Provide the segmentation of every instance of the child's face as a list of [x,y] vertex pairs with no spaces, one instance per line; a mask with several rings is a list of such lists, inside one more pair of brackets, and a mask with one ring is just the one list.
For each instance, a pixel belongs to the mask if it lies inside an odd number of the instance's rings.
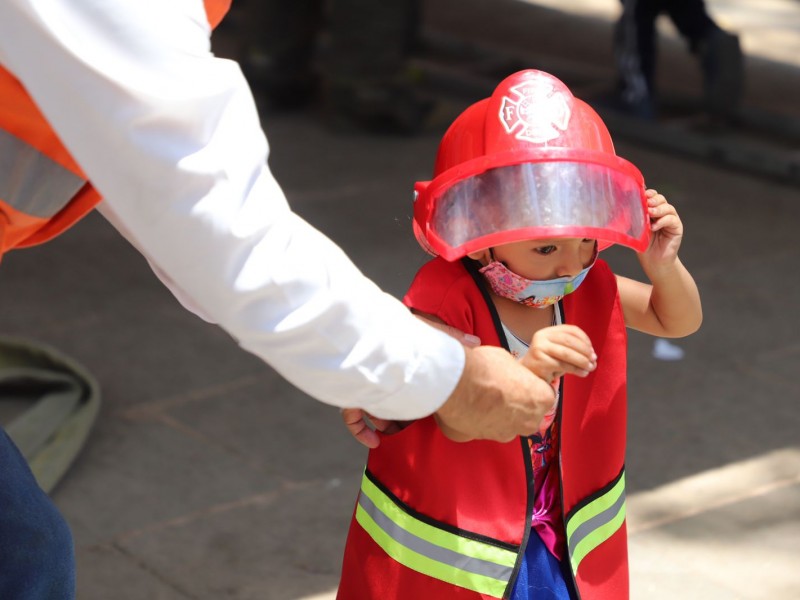
[[[509,270],[527,279],[538,281],[544,281],[564,277],[573,277],[590,264],[594,256],[596,240],[576,238],[555,238],[553,239],[539,239],[505,244],[492,249],[494,260],[504,263]],[[492,260],[489,249],[469,254],[470,258],[480,261],[485,266]]]

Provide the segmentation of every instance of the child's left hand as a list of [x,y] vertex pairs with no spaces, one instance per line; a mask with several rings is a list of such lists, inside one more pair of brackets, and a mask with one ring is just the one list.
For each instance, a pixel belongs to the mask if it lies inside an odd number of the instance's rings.
[[388,434],[392,434],[401,431],[408,423],[377,418],[371,415],[362,409],[356,408],[341,408],[340,413],[344,423],[351,435],[360,443],[368,448],[377,448],[380,443],[380,438],[377,432]]
[[657,268],[672,266],[677,258],[683,234],[683,225],[674,206],[668,203],[665,197],[653,189],[646,190],[648,210],[652,235],[649,247],[644,253],[640,254],[640,259],[645,267]]

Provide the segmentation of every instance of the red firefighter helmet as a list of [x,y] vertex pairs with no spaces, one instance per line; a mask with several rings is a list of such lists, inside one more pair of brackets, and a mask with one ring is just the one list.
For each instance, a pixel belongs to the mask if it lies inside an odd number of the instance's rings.
[[644,252],[650,240],[643,176],[634,165],[616,155],[609,132],[595,110],[574,96],[560,80],[542,71],[528,70],[513,74],[499,84],[492,96],[468,107],[450,126],[439,145],[433,180],[415,183],[414,230],[420,244],[429,252],[452,261],[472,252],[506,243],[538,238],[578,237],[599,239],[601,248],[617,243]]

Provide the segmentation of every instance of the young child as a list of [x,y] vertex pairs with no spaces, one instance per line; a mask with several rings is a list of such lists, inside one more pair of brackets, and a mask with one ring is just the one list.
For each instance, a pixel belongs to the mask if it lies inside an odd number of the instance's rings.
[[[479,337],[483,343],[505,347],[554,387],[554,403],[534,435],[504,443],[481,440],[460,443],[446,438],[432,417],[410,423],[397,434],[381,435],[380,446],[371,450],[348,537],[338,598],[342,600],[391,599],[474,599],[478,598],[620,600],[629,597],[625,518],[626,326],[660,337],[687,336],[699,327],[702,317],[697,287],[677,256],[684,228],[674,208],[657,191],[645,190],[639,170],[615,154],[606,126],[588,105],[575,98],[561,81],[541,71],[521,71],[504,80],[491,96],[462,112],[444,136],[437,157],[434,180],[415,185],[414,228],[419,242],[436,257],[420,269],[404,301],[419,314]],[[597,253],[614,242],[636,249],[649,284],[614,275]]]

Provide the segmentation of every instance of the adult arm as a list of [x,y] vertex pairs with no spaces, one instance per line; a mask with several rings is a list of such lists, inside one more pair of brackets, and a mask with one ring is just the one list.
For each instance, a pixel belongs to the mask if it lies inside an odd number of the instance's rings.
[[552,389],[497,349],[464,349],[459,342],[412,317],[405,307],[365,278],[336,245],[292,212],[267,166],[268,149],[251,94],[237,64],[211,55],[209,27],[201,0],[80,0],[4,0],[0,5],[0,63],[19,78],[106,202],[104,213],[146,257],[179,298],[232,335],[243,348],[259,356],[298,387],[322,401],[341,406],[359,407],[385,419],[408,420],[436,413],[444,430],[455,438],[506,439],[535,431],[545,403],[552,403]]
[[362,407],[379,416],[394,419],[415,419],[437,410],[452,393],[464,369],[464,351],[457,342],[414,319],[400,302],[385,294],[359,272],[338,247],[291,211],[267,166],[268,148],[249,89],[236,63],[214,57],[210,50],[210,31],[201,0],[119,0],[4,0],[0,5],[0,62],[21,81],[105,200],[104,213],[146,257],[178,296],[232,335],[243,348],[262,358],[290,381],[317,399],[333,404]]

